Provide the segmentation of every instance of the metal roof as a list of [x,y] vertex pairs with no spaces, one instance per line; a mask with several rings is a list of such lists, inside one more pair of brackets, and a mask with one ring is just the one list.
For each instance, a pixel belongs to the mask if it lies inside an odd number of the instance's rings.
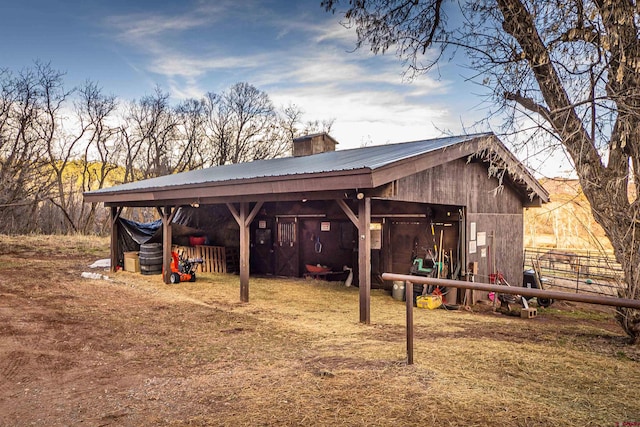
[[491,133],[476,134],[441,138],[334,151],[299,157],[289,157],[212,167],[128,183],[85,193],[87,195],[104,195],[118,192],[143,191],[176,186],[221,183],[232,181],[264,178],[287,177],[332,172],[343,172],[364,169],[374,171],[397,162],[434,151],[448,148],[467,141],[494,135]]

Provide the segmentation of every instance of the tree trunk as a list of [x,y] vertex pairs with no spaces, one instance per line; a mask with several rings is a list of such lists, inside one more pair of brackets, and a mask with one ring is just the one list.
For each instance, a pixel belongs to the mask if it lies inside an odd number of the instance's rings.
[[[615,256],[625,272],[625,283],[619,291],[621,297],[640,300],[640,255],[637,250],[640,240],[640,227],[635,227],[640,219],[637,188],[633,203],[629,201],[628,188],[631,173],[628,161],[633,161],[633,171],[638,179],[638,161],[640,157],[640,122],[636,113],[640,108],[640,74],[637,67],[627,67],[635,60],[640,60],[640,46],[631,20],[626,18],[633,15],[633,6],[629,3],[630,10],[600,11],[612,41],[609,53],[613,59],[608,66],[609,79],[607,85],[608,96],[616,103],[618,114],[611,134],[606,167],[599,152],[565,90],[548,50],[537,31],[533,17],[520,0],[496,0],[504,18],[503,29],[517,40],[535,77],[546,105],[540,105],[517,94],[507,94],[508,98],[517,102],[525,108],[538,114],[551,125],[571,157],[583,191],[590,204],[594,218],[603,228],[614,249]],[[618,310],[616,318],[634,343],[640,341],[640,311],[622,308]]]

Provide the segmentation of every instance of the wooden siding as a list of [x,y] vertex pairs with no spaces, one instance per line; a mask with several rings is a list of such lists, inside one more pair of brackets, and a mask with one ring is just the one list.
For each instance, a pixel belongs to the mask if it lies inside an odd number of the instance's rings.
[[512,190],[505,186],[501,190],[497,178],[489,178],[486,167],[479,163],[467,163],[464,159],[459,159],[409,176],[398,181],[397,196],[393,197],[394,200],[458,206],[465,206],[471,212],[522,213],[522,202]]
[[[512,286],[521,286],[523,277],[523,216],[516,214],[476,214],[467,214],[467,236],[470,237],[469,232],[470,224],[475,221],[477,232],[486,232],[486,246],[477,248],[475,254],[469,254],[467,241],[467,262],[478,262],[478,269],[477,282],[489,283],[489,275],[495,271],[501,272]],[[482,248],[486,249],[486,256],[482,257]]]
[[[465,207],[466,217],[467,252],[466,263],[477,262],[479,270],[476,281],[488,282],[493,265],[504,274],[508,282],[514,286],[520,286],[522,282],[523,250],[523,202],[518,194],[507,186],[500,187],[499,181],[495,178],[489,178],[486,167],[479,163],[468,163],[462,158],[407,177],[398,181],[398,193],[395,200]],[[482,257],[482,248],[478,247],[476,253],[468,254],[471,222],[475,222],[477,232],[486,232],[486,257]]]

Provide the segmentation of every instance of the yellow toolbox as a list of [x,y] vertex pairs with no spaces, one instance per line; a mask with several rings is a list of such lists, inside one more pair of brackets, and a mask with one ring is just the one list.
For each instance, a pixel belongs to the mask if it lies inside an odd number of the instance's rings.
[[423,295],[416,298],[416,304],[418,308],[435,309],[442,305],[442,295]]

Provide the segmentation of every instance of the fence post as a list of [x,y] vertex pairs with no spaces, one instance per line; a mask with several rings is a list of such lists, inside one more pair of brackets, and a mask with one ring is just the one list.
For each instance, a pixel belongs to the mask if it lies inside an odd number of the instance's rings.
[[413,365],[413,340],[414,336],[413,323],[413,283],[409,281],[405,281],[406,305],[406,329],[407,351],[407,365]]

